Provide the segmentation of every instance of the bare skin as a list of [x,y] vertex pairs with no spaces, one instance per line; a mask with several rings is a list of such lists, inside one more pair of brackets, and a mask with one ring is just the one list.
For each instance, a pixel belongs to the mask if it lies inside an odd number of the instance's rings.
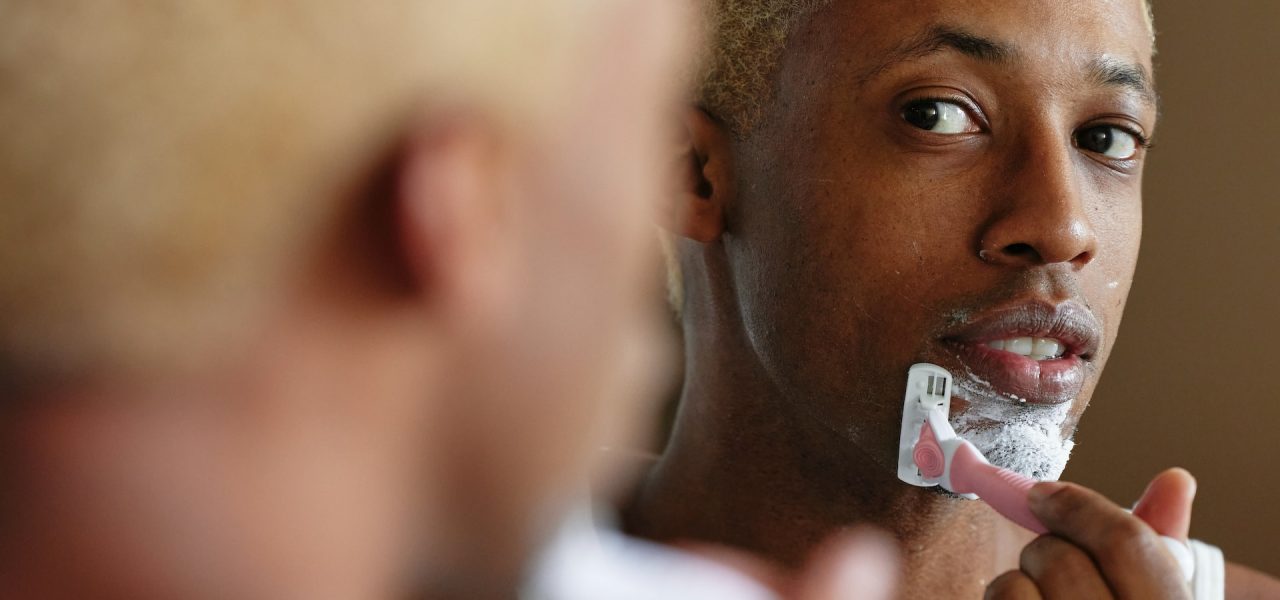
[[[995,398],[962,392],[953,412],[1015,392],[1032,406],[1070,405],[1061,436],[1071,435],[1093,392],[1116,336],[1134,270],[1141,232],[1141,180],[1146,141],[1156,128],[1151,38],[1138,0],[1075,3],[936,0],[923,3],[840,1],[804,22],[781,57],[774,98],[757,127],[744,137],[728,132],[713,114],[689,113],[688,186],[671,209],[673,230],[678,232],[685,288],[686,378],[681,409],[670,445],[626,512],[631,531],[662,540],[692,538],[727,543],[795,566],[826,535],[863,522],[888,529],[905,547],[903,597],[977,597],[1004,572],[995,591],[1013,598],[1021,591],[1063,591],[1074,582],[1028,566],[1061,550],[1011,526],[983,505],[898,483],[894,472],[903,380],[910,364],[927,360],[964,373],[975,354],[1040,375],[997,381]],[[1090,574],[1116,590],[1185,591],[1165,584],[1175,571],[1154,540],[1159,529],[1094,494],[1075,488],[1043,502],[1043,519],[1061,510],[1121,526],[1122,538],[1090,536],[1078,520],[1049,527],[1078,555],[1093,558]],[[1029,308],[1083,313],[1087,331],[1055,361],[1028,362],[988,353],[964,329],[1002,312]],[[1152,501],[1179,519],[1189,518],[1188,477],[1167,474],[1175,483],[1154,485]],[[921,109],[954,116],[946,126],[921,117]],[[1058,381],[1042,374],[1055,369],[1071,376]],[[1141,551],[1108,554],[1116,545]]]

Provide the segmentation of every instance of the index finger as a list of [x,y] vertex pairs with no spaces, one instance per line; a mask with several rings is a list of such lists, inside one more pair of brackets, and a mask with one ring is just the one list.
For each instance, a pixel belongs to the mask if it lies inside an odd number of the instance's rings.
[[1075,484],[1047,481],[1033,487],[1028,497],[1031,509],[1050,532],[1082,548],[1094,559],[1108,584],[1118,596],[1132,598],[1162,598],[1185,597],[1186,589],[1160,538],[1148,525],[1096,492]]

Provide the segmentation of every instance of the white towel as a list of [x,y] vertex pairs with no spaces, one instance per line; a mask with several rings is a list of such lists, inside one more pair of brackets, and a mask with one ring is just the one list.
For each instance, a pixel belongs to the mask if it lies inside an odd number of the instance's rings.
[[1190,540],[1189,545],[1194,558],[1195,567],[1191,587],[1194,600],[1223,600],[1225,596],[1225,565],[1223,553],[1219,548],[1196,540]]

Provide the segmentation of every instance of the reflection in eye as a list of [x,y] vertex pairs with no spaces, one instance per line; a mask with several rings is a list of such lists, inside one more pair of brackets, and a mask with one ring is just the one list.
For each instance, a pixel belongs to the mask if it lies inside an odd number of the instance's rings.
[[951,135],[976,131],[976,126],[965,109],[955,103],[937,100],[920,100],[909,103],[903,110],[903,118],[909,123],[918,128],[935,133]]
[[1076,133],[1076,145],[1082,149],[1101,154],[1110,158],[1121,160],[1133,158],[1141,144],[1135,135],[1119,127],[1103,125],[1082,129]]

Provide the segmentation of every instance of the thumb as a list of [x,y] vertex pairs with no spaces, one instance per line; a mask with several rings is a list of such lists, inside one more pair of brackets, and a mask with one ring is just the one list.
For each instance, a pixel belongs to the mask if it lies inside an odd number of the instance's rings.
[[1133,514],[1146,523],[1161,535],[1184,541],[1188,538],[1193,500],[1196,492],[1196,481],[1189,472],[1180,468],[1172,468],[1161,473],[1153,479],[1133,509]]
[[899,553],[896,543],[888,536],[878,531],[863,529],[849,534],[843,534],[824,544],[817,552],[800,578],[794,600],[889,600],[893,598],[899,574]]

